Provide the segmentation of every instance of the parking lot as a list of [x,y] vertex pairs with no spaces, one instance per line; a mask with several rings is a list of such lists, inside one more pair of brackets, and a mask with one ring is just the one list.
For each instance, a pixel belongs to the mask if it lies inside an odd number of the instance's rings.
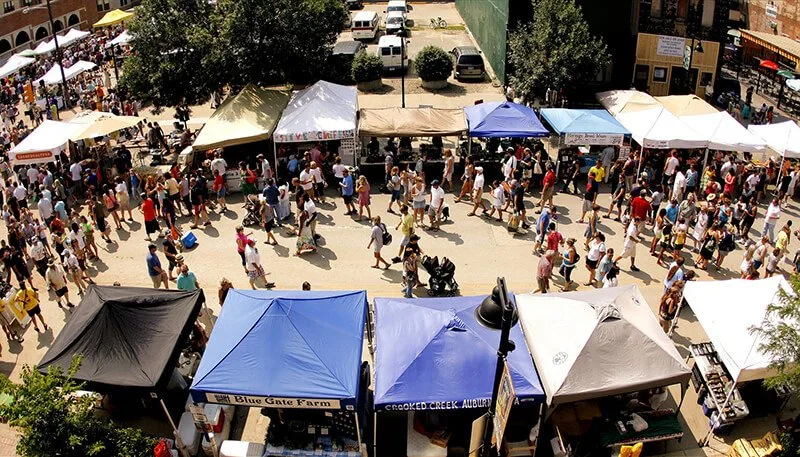
[[[464,22],[453,3],[425,3],[411,5],[407,18],[407,50],[409,58],[409,68],[406,74],[406,92],[411,94],[428,92],[421,87],[421,82],[416,76],[413,61],[418,52],[426,46],[431,45],[440,47],[448,52],[458,46],[476,46],[464,26]],[[483,81],[458,82],[451,76],[449,87],[436,93],[450,93],[456,95],[465,95],[469,93],[498,93],[498,87],[492,85],[491,78],[487,76]],[[386,2],[365,4],[363,9],[350,11],[351,18],[361,11],[374,11],[380,15],[382,29],[385,24],[385,15]],[[399,89],[401,78],[399,74],[385,74],[383,78],[384,82],[384,92],[391,92]],[[385,32],[381,30],[374,40],[364,42],[367,52],[378,54],[377,44],[379,39]],[[443,18],[449,27],[434,29],[430,27],[430,18]],[[349,30],[344,30],[339,36],[338,41],[349,41],[353,39]],[[492,74],[487,61],[483,59],[488,73]]]

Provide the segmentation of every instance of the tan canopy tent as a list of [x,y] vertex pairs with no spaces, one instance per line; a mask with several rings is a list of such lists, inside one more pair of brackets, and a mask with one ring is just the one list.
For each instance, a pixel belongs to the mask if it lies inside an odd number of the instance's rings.
[[381,109],[360,109],[359,135],[364,136],[440,136],[459,135],[468,129],[465,115],[463,109],[417,108],[385,108]]
[[679,117],[686,116],[709,114],[716,114],[720,112],[708,103],[695,95],[674,95],[670,96],[654,97],[657,101],[673,114]]
[[192,146],[193,150],[206,150],[215,148],[231,146],[265,140],[270,137],[281,115],[289,100],[289,94],[280,91],[264,89],[248,84],[240,93],[227,99],[214,113],[208,120],[198,135]]

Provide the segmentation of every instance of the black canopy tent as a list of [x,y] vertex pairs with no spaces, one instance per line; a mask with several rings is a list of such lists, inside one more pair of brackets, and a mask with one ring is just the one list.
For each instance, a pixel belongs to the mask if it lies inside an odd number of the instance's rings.
[[91,390],[104,391],[122,388],[132,388],[152,391],[164,388],[171,375],[181,348],[179,342],[186,340],[205,300],[202,290],[188,291],[127,287],[91,285],[79,305],[38,365],[38,369],[44,373],[51,365],[67,370],[75,355],[82,355],[82,363],[74,378],[86,382]]

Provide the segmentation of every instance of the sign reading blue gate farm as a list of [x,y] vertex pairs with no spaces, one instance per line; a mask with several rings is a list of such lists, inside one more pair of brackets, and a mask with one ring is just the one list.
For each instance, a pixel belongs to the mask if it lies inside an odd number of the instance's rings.
[[598,145],[596,146],[605,145],[620,145],[623,141],[623,135],[619,134],[586,133],[585,133],[566,133],[564,140],[565,145]]
[[298,409],[341,409],[341,405],[340,400],[330,399],[316,399],[294,398],[251,396],[227,394],[215,393],[206,393],[207,402],[255,407],[289,408]]

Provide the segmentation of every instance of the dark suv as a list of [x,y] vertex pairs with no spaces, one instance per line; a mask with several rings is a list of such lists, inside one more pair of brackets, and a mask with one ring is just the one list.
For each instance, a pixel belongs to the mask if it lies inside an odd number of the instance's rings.
[[455,48],[450,52],[454,55],[455,77],[457,80],[466,79],[476,79],[483,80],[485,76],[485,66],[479,50],[472,46],[460,46]]

